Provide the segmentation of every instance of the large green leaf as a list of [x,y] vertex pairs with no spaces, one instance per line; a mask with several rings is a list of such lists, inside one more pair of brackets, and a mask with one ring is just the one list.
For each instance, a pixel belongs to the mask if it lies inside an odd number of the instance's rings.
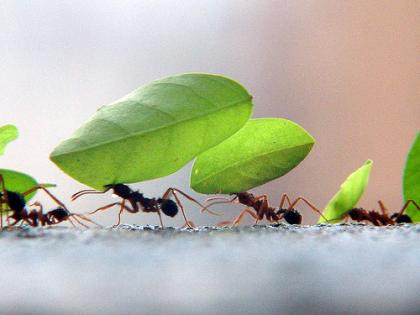
[[13,125],[3,125],[5,126],[0,127],[0,155],[2,155],[7,144],[12,141],[16,139],[18,136],[18,132],[17,128]]
[[243,128],[227,140],[203,153],[195,161],[191,175],[191,186],[195,191],[208,194],[219,193],[229,194],[244,191],[263,184],[287,173],[299,164],[308,154],[314,143],[314,139],[301,127],[295,123],[285,119],[267,118],[250,120]]
[[323,218],[322,215],[317,223],[327,223],[326,219],[330,223],[336,223],[342,221],[347,212],[354,208],[362,195],[368,182],[369,177],[373,162],[371,160],[367,160],[364,165],[351,174],[340,187],[340,189],[328,203],[323,212]]
[[252,110],[252,96],[238,83],[228,78],[216,75],[192,73],[167,77],[153,82],[137,89],[125,97],[108,106],[104,106],[69,139],[61,143],[52,153],[50,157],[62,170],[80,182],[97,189],[103,189],[104,185],[115,183],[130,183],[157,178],[168,175],[178,170],[200,153],[216,145],[240,129],[250,117]]
[[[416,137],[409,152],[407,156],[403,178],[403,189],[404,197],[405,201],[409,200],[413,200],[420,204],[420,132],[418,132]],[[420,222],[420,212],[417,208],[411,205],[406,209],[406,213],[409,215],[413,222]]]
[[[19,172],[13,170],[5,169],[0,169],[0,174],[3,178],[6,190],[15,192],[22,193],[32,188],[37,185],[37,181],[29,175]],[[28,201],[35,195],[35,192],[25,196],[25,200]],[[2,190],[2,186],[0,186],[0,191]]]

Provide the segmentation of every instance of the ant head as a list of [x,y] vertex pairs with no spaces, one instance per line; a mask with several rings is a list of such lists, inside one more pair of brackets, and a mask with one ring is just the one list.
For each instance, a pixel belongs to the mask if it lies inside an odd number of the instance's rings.
[[293,209],[290,210],[285,212],[283,217],[287,223],[292,224],[301,224],[302,220],[302,216],[297,210]]
[[53,210],[49,211],[49,216],[53,217],[59,221],[62,221],[68,218],[68,217],[70,213],[65,209],[60,207]]
[[158,202],[163,213],[168,216],[173,217],[178,213],[178,207],[176,203],[173,200],[169,199],[164,199],[160,198],[159,197]]
[[398,213],[396,213],[391,216],[392,219],[395,219],[396,223],[412,223],[412,221],[410,217],[408,215],[404,214],[398,215]]
[[130,198],[129,197],[132,192],[133,192],[130,187],[124,184],[111,184],[103,186],[108,189],[112,189],[114,194],[124,199]]

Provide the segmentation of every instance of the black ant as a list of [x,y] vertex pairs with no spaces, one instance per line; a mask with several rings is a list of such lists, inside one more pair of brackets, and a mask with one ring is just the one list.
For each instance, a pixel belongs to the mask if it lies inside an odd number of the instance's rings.
[[[78,220],[80,219],[84,220],[99,226],[99,225],[82,215],[71,213],[62,202],[57,199],[51,192],[42,185],[38,185],[22,193],[6,190],[4,181],[2,176],[0,174],[0,180],[2,188],[0,192],[0,208],[3,213],[3,204],[7,205],[12,214],[7,217],[8,226],[13,226],[20,222],[24,223],[25,222],[31,226],[35,227],[41,225],[53,225],[67,220],[74,226],[72,219],[84,227],[89,227]],[[25,196],[39,189],[43,190],[46,194],[60,206],[44,214],[41,204],[37,202],[32,205],[39,207],[39,210],[32,209],[28,212],[26,205]],[[3,228],[3,218],[1,218],[1,228]],[[14,222],[10,223],[10,219],[14,219]]]
[[[224,201],[216,201],[207,205],[202,211],[207,210],[207,208],[215,204],[230,203],[241,203],[249,207],[244,210],[233,220],[220,222],[218,225],[226,225],[230,224],[235,225],[239,224],[245,214],[248,214],[254,218],[256,224],[265,217],[270,223],[276,223],[282,219],[283,219],[290,224],[302,224],[302,215],[294,207],[299,201],[303,201],[314,211],[322,216],[321,212],[313,205],[309,201],[302,197],[299,197],[291,203],[291,201],[287,194],[283,194],[278,209],[269,206],[267,195],[254,196],[250,191],[231,194],[235,196],[231,199],[221,197],[209,198],[207,201],[220,199]],[[289,208],[284,208],[285,201],[289,204]],[[250,210],[251,207],[256,213]]]
[[420,211],[419,205],[413,200],[408,200],[399,212],[396,212],[389,216],[389,211],[385,206],[382,201],[378,201],[381,212],[380,214],[378,211],[373,210],[369,211],[362,208],[353,208],[345,215],[355,221],[361,222],[364,221],[371,222],[374,226],[394,225],[400,223],[412,223],[411,219],[407,214],[403,214],[407,207],[412,204]]
[[[114,194],[122,198],[122,201],[109,204],[99,208],[89,213],[90,214],[105,210],[117,205],[120,206],[117,223],[115,226],[119,225],[121,221],[121,215],[124,209],[131,213],[138,213],[140,210],[144,212],[155,212],[158,214],[161,226],[163,227],[161,212],[170,217],[174,217],[178,212],[178,207],[180,208],[185,221],[185,225],[191,228],[195,225],[187,219],[184,209],[176,193],[178,193],[197,204],[202,208],[205,208],[201,203],[185,193],[175,188],[168,188],[161,198],[146,198],[142,193],[133,190],[128,186],[124,184],[112,184],[104,186],[105,191],[89,190],[82,190],[72,195],[72,201],[73,201],[85,194],[102,194],[112,189]],[[176,202],[168,198],[173,195]],[[131,207],[126,205],[127,200],[130,203]],[[217,215],[215,212],[207,211],[213,214]]]

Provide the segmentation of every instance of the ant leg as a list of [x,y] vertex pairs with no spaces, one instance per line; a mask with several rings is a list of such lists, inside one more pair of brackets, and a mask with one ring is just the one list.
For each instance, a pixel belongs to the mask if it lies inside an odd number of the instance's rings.
[[85,217],[84,215],[72,213],[70,216],[74,217],[75,220],[76,218],[76,217],[82,220],[84,220],[93,224],[99,227],[103,228],[103,226],[97,223],[90,219]]
[[241,212],[236,218],[231,221],[223,221],[217,224],[217,226],[231,225],[233,226],[238,225],[245,215],[246,214],[247,214],[251,215],[254,219],[258,219],[257,215],[248,208],[247,208],[242,211]]
[[76,226],[72,221],[69,216],[68,221],[70,222],[75,229],[76,227]]
[[91,189],[82,190],[73,194],[71,197],[72,202],[73,201],[84,195],[89,194],[103,194],[110,190],[112,188],[107,188],[107,189],[103,191],[99,191]]
[[279,209],[283,209],[285,201],[286,202],[289,204],[289,207],[292,203],[289,197],[286,193],[283,193],[283,194],[280,201],[279,205]]
[[253,212],[249,209],[251,208],[247,208],[241,212],[235,220],[234,218],[232,225],[234,226],[239,225],[240,221],[242,221],[242,220],[246,213],[247,214],[251,215],[254,219],[258,219],[257,215]]
[[189,222],[189,221],[186,216],[185,211],[182,204],[179,199],[177,195],[177,192],[179,192],[183,195],[190,200],[192,200],[198,204],[203,207],[199,202],[190,197],[184,193],[178,190],[173,188],[169,188],[163,195],[162,199],[168,199],[168,197],[172,194],[174,197],[177,204],[180,208],[185,221],[185,225],[186,223],[187,227],[192,228],[192,227]]
[[181,228],[182,229],[183,228],[189,227],[193,226],[191,227],[196,228],[195,224],[191,221],[188,221],[188,226],[186,222]]
[[288,209],[289,210],[293,209],[294,206],[300,201],[302,201],[308,205],[312,210],[316,212],[327,222],[329,222],[325,216],[324,216],[320,210],[319,210],[311,203],[306,199],[305,198],[300,196],[292,203],[290,205]]
[[160,224],[162,229],[164,228],[162,217],[162,216],[159,210],[158,209],[157,213],[159,217]]
[[[97,212],[106,210],[116,205],[120,205],[121,207],[122,202],[116,202],[109,204],[105,206],[99,208],[87,214],[91,215]],[[130,208],[127,206],[123,206],[125,207],[123,208],[132,213],[134,213],[134,211]]]
[[[90,228],[89,227],[81,222],[75,217],[72,218],[79,224],[86,228]],[[70,216],[68,219],[71,224],[72,222],[73,226],[74,226],[74,225],[72,221],[70,220]]]
[[201,210],[202,214],[205,210],[206,211],[214,215],[220,215],[220,214],[213,212],[205,208],[208,208],[206,207],[195,199],[189,195],[180,190],[176,188],[169,188],[164,194],[162,198],[164,199],[166,198],[172,193],[175,197],[176,199],[176,193],[179,193],[189,200],[195,203],[201,207]]
[[66,206],[57,198],[51,193],[48,189],[41,185],[37,185],[21,194],[24,196],[25,196],[35,191],[40,189],[44,191],[49,197],[61,207],[66,210],[68,210]]
[[123,199],[121,203],[119,204],[121,205],[118,215],[118,219],[117,224],[112,227],[116,227],[119,226],[121,221],[121,217],[122,213],[125,208],[125,205],[126,199]]
[[414,200],[410,199],[409,201],[408,199],[398,214],[398,216],[401,216],[409,205],[412,204],[420,211],[420,207]]
[[378,203],[381,210],[382,215],[387,216],[388,216],[389,211],[388,210],[384,204],[380,199],[378,202]]
[[255,223],[256,225],[264,216],[264,212],[265,214],[268,208],[268,200],[267,195],[263,194],[265,195],[257,196],[255,197],[254,201],[263,200],[263,201],[260,205],[257,211],[257,219]]

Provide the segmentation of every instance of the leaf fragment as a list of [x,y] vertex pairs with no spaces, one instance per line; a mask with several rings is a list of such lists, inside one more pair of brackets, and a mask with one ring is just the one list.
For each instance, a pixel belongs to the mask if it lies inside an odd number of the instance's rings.
[[322,215],[317,223],[327,223],[337,223],[343,220],[348,211],[355,207],[362,195],[368,182],[369,177],[373,163],[371,160],[367,160],[361,167],[351,174],[348,177],[342,184],[339,190],[328,203],[323,211],[323,218]]
[[[15,192],[22,193],[32,188],[37,185],[37,181],[32,177],[26,174],[16,171],[8,169],[0,169],[0,174],[3,178],[6,190]],[[36,192],[31,193],[24,197],[27,202],[34,196]],[[3,189],[0,185],[0,191]]]
[[[407,156],[404,172],[403,179],[403,193],[405,202],[409,200],[413,200],[420,205],[420,132],[418,132],[414,141],[411,147]],[[409,215],[413,222],[420,222],[420,211],[413,205],[409,205],[405,212]]]
[[240,129],[250,117],[252,110],[252,97],[243,86],[231,79],[217,75],[198,73],[191,73],[167,77],[150,83],[141,87],[119,100],[98,110],[95,115],[75,132],[69,139],[62,142],[50,155],[51,160],[69,175],[80,182],[97,189],[102,189],[105,185],[115,183],[132,183],[166,176],[178,170],[200,153],[219,143]]
[[13,125],[8,124],[10,125],[5,125],[0,127],[0,155],[4,155],[5,146],[6,148],[7,144],[16,139],[17,139],[18,135],[18,129]]
[[273,118],[266,118],[262,119],[250,119],[245,126],[232,136],[218,145],[210,149],[198,156],[194,164],[191,175],[191,188],[198,192],[209,194],[221,193],[230,194],[248,190],[284,175],[293,169],[307,156],[314,144],[314,139],[309,133],[297,124],[287,119]]

